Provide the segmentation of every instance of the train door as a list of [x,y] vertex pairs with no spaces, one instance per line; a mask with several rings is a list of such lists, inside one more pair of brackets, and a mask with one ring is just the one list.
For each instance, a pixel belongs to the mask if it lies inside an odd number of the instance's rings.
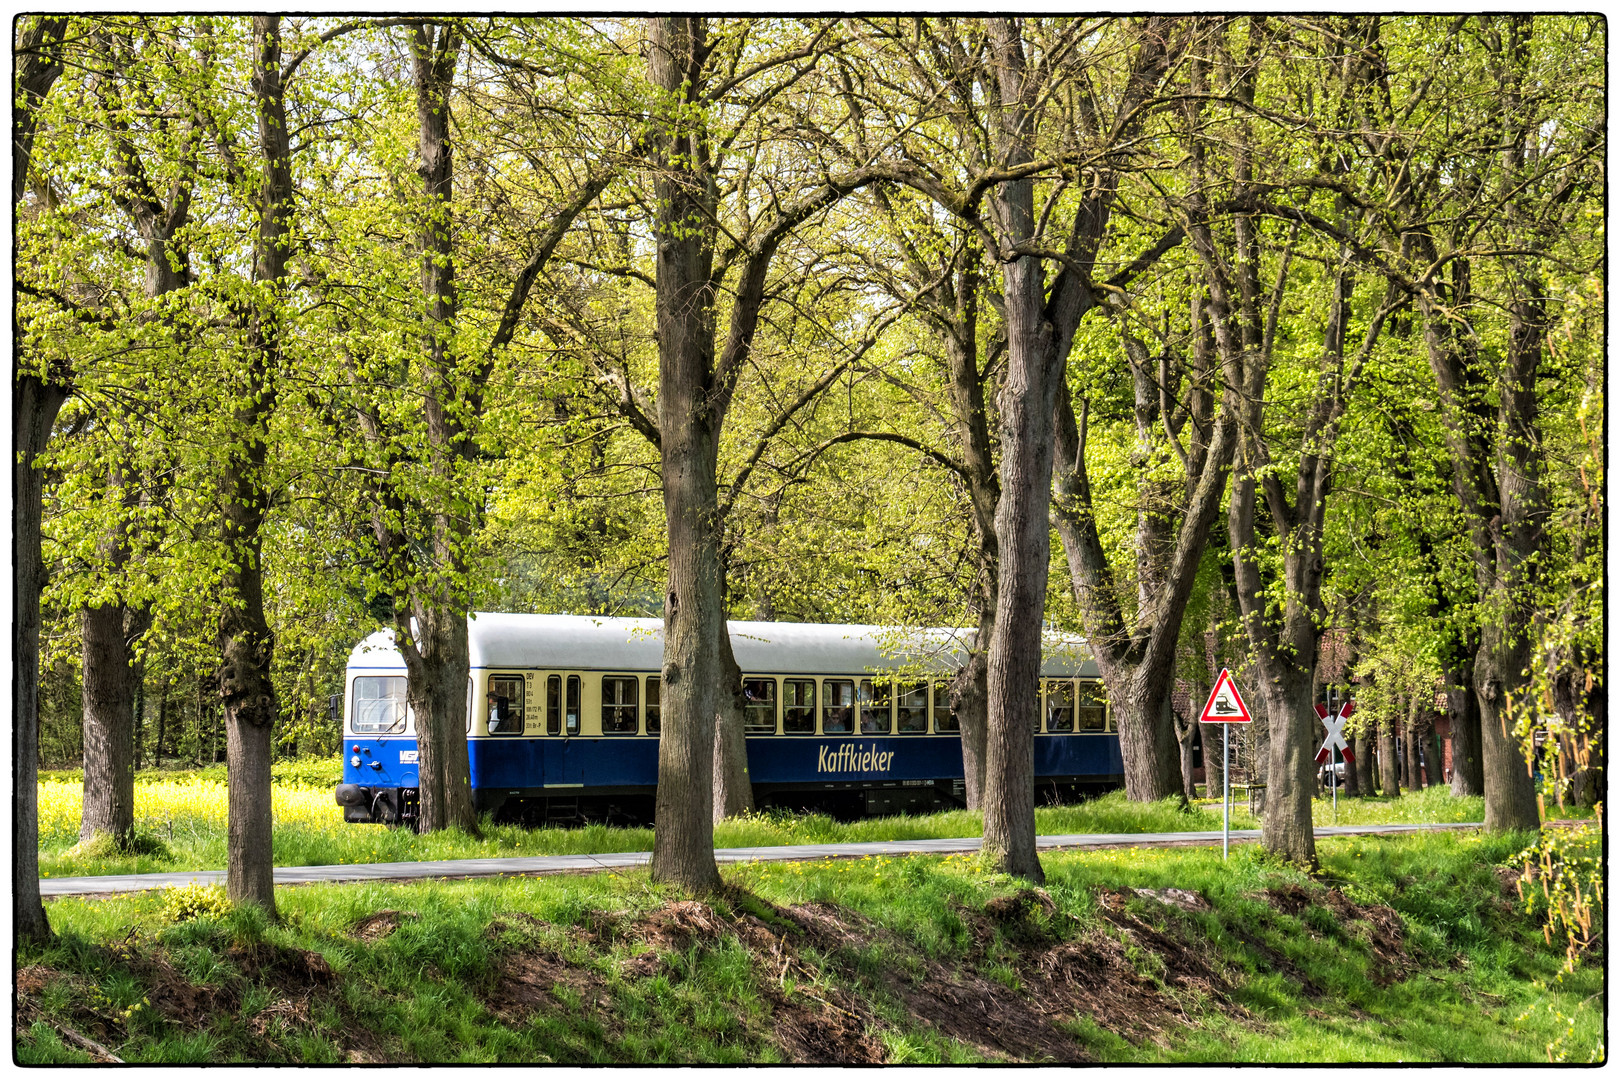
[[580,738],[583,712],[581,676],[576,675],[549,674],[546,679],[546,729],[543,782],[546,789],[565,789],[583,787],[587,749],[584,740]]

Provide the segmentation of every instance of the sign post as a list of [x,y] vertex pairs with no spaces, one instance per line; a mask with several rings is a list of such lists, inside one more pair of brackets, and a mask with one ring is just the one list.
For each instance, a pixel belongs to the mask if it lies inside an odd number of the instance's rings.
[[[1219,723],[1229,725],[1233,723],[1249,723],[1252,719],[1227,669],[1223,669],[1200,716],[1200,721],[1206,723]],[[1229,727],[1223,730],[1223,861],[1227,859],[1229,850],[1230,810]]]
[[1317,763],[1327,762],[1330,767],[1330,782],[1333,794],[1333,820],[1336,825],[1337,793],[1337,775],[1333,765],[1334,752],[1338,751],[1346,763],[1353,764],[1354,760],[1353,752],[1342,734],[1343,725],[1354,710],[1354,699],[1349,699],[1343,704],[1336,717],[1330,717],[1327,705],[1315,704],[1315,709],[1328,733],[1316,758]]

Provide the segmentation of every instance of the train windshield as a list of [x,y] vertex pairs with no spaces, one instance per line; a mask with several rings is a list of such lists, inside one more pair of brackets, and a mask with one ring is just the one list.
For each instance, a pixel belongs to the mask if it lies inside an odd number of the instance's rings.
[[404,731],[406,716],[406,679],[402,677],[385,677],[362,676],[354,678],[351,729],[356,734],[384,734]]

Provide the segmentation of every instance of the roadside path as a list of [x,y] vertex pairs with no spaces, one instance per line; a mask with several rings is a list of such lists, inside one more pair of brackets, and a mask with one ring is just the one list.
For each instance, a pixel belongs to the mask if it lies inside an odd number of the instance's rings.
[[[651,861],[649,851],[587,855],[561,855],[275,868],[275,885],[373,881],[402,881],[589,872],[640,867]],[[980,838],[918,840],[716,849],[717,862],[786,861],[973,852],[979,850]],[[224,884],[224,870],[40,879],[40,890],[44,898],[117,894],[153,890],[196,883]],[[1037,837],[1040,850],[1162,846],[1205,846],[1221,844],[1220,832],[1177,832],[1052,835]],[[1314,835],[1321,837],[1482,828],[1482,823],[1408,824],[1317,827]],[[1233,830],[1229,835],[1233,843],[1258,841],[1260,830]]]

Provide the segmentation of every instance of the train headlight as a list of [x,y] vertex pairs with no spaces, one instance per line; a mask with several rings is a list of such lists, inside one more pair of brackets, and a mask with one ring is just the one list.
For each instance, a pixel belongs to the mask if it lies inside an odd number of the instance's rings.
[[357,768],[361,765],[361,759],[357,754],[351,757],[350,762],[351,766]]

